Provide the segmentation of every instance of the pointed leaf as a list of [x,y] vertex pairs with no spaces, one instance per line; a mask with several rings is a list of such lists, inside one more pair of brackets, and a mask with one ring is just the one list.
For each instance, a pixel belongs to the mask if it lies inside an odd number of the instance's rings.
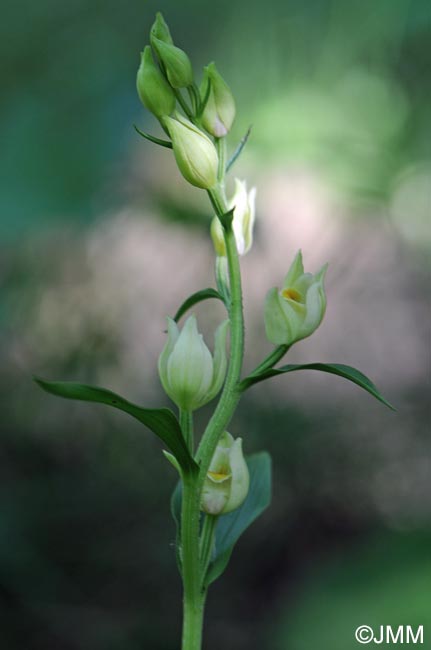
[[178,322],[183,315],[192,307],[196,304],[205,300],[210,299],[218,299],[222,301],[224,300],[218,291],[212,288],[208,288],[199,291],[193,294],[186,299],[179,308],[176,313],[173,320]]
[[136,132],[144,138],[154,143],[164,147],[172,149],[173,147],[172,143],[169,141],[158,138],[142,131],[135,125],[133,125]]
[[218,518],[215,537],[215,547],[212,560],[204,584],[209,585],[223,573],[229,561],[234,546],[242,534],[269,505],[271,500],[271,458],[267,452],[260,452],[246,458],[250,474],[250,488],[246,499],[240,508]]
[[197,470],[197,466],[190,454],[185,443],[179,423],[172,411],[166,408],[154,409],[143,408],[132,403],[111,391],[106,389],[72,382],[52,382],[43,380],[35,377],[35,382],[43,389],[49,393],[66,398],[110,405],[129,414],[145,425],[159,437],[168,447],[177,459],[183,470],[188,472]]
[[222,215],[218,214],[218,217],[225,231],[226,230],[227,231],[231,229],[233,220],[234,212],[234,207]]
[[228,162],[226,166],[226,173],[228,173],[240,155],[248,140],[251,132],[252,126],[250,126],[245,134],[241,140],[235,151]]
[[300,370],[316,370],[339,376],[348,380],[356,384],[365,390],[391,409],[396,410],[381,394],[371,380],[358,370],[350,366],[342,364],[310,363],[312,364],[294,365],[286,365],[279,368],[268,369],[261,373],[247,377],[240,384],[241,389],[244,390],[257,383],[278,375],[284,374]]

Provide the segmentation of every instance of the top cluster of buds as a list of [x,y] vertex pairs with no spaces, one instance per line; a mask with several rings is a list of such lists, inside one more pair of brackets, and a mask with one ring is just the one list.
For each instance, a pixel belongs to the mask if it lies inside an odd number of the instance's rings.
[[[144,106],[155,115],[170,138],[176,161],[180,171],[186,180],[194,186],[204,189],[212,189],[217,183],[219,162],[217,150],[212,139],[225,137],[230,130],[235,117],[235,103],[232,93],[213,62],[205,67],[202,81],[199,88],[195,82],[192,65],[187,54],[174,44],[169,28],[161,13],[157,13],[156,19],[150,31],[150,45],[146,46],[141,55],[141,62],[137,75],[137,88],[139,96]],[[182,94],[183,89],[188,92],[191,102],[189,107]]]

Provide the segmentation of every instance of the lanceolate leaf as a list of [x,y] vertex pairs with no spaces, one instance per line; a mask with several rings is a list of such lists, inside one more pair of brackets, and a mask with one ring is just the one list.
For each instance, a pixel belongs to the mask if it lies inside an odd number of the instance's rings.
[[172,149],[173,147],[172,143],[169,141],[158,138],[142,131],[135,125],[133,125],[137,133],[140,135],[144,138],[154,143],[164,147]]
[[174,317],[174,319],[177,323],[183,315],[192,307],[196,304],[205,300],[210,299],[218,299],[223,301],[221,294],[216,290],[212,288],[208,288],[199,291],[193,294],[186,299],[179,308]]
[[177,459],[184,471],[196,471],[197,467],[186,446],[179,423],[172,411],[166,408],[154,409],[143,408],[132,403],[111,391],[106,389],[72,382],[52,382],[43,380],[39,378],[35,378],[36,383],[47,392],[65,398],[110,405],[129,414],[145,425],[159,437],[167,446]]
[[242,534],[269,505],[271,500],[271,460],[268,452],[261,452],[246,458],[250,474],[250,487],[248,495],[241,507],[228,514],[220,516],[217,521],[215,537],[215,546],[212,558],[204,584],[209,585],[223,573],[229,561],[234,546]]
[[252,127],[250,126],[247,131],[246,133],[241,140],[239,144],[226,166],[226,173],[228,173],[240,155],[248,140],[251,132]]
[[348,380],[356,384],[368,392],[381,402],[393,410],[395,409],[381,394],[371,380],[358,370],[350,366],[340,364],[312,363],[311,364],[295,365],[286,365],[279,368],[270,369],[258,374],[247,377],[242,381],[240,387],[244,390],[257,383],[272,377],[300,370],[316,370],[339,376]]

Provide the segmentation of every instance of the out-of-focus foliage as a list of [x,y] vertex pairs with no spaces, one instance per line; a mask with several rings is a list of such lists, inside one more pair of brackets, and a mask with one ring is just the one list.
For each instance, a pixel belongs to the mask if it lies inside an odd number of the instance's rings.
[[[251,148],[257,158],[300,161],[314,164],[346,198],[365,201],[391,196],[400,174],[429,162],[431,90],[428,71],[430,67],[430,12],[427,0],[382,0],[377,4],[371,0],[322,0],[308,4],[295,0],[265,4],[254,1],[232,3],[222,0],[201,10],[199,3],[166,1],[162,5],[179,43],[188,49],[198,65],[216,57],[221,70],[225,70],[238,99],[239,113],[235,129],[238,138],[251,122],[255,125]],[[142,118],[133,83],[146,29],[159,5],[155,0],[143,3],[131,0],[126,5],[75,0],[60,7],[50,0],[26,5],[26,22],[22,22],[22,5],[10,5],[0,41],[0,52],[6,70],[3,74],[1,200],[5,230],[19,231],[60,217],[87,222],[105,208],[121,201],[130,182],[129,147],[138,147],[131,123]]]
[[[273,506],[243,536],[224,575],[209,595],[205,648],[215,650],[223,639],[234,650],[283,647],[297,650],[349,648],[357,624],[418,624],[429,589],[423,565],[431,527],[429,405],[429,280],[431,156],[430,9],[428,0],[227,1],[102,2],[41,0],[37,3],[10,3],[0,24],[2,72],[0,192],[1,225],[0,384],[3,398],[0,449],[0,625],[4,650],[170,650],[178,647],[181,596],[172,543],[176,534],[169,516],[169,497],[177,479],[158,442],[125,416],[97,406],[63,401],[42,393],[31,381],[31,374],[106,386],[149,408],[164,404],[155,366],[164,341],[165,315],[173,315],[186,295],[213,284],[209,210],[203,192],[187,188],[171,160],[172,154],[140,139],[131,124],[158,134],[156,122],[143,114],[134,86],[139,57],[156,10],[162,9],[180,46],[188,50],[196,69],[214,59],[235,94],[238,112],[230,143],[231,152],[251,123],[253,132],[234,173],[258,187],[255,246],[243,261],[247,336],[247,371],[266,354],[262,309],[265,292],[279,281],[295,251],[302,246],[313,272],[329,261],[327,314],[317,333],[293,349],[285,363],[342,362],[364,370],[398,409],[396,416],[354,386],[317,373],[294,373],[250,389],[229,430],[243,439],[247,455],[267,447],[275,459]],[[224,312],[217,300],[194,306],[209,341]],[[402,614],[397,592],[408,597],[413,606]],[[199,434],[209,410],[198,413],[196,428]]]
[[275,636],[274,649],[283,650],[287,647],[302,650],[317,648],[321,650],[355,650],[358,646],[354,633],[357,628],[365,623],[375,631],[376,639],[380,638],[380,626],[392,626],[395,635],[399,626],[411,626],[415,635],[419,626],[424,626],[424,639],[426,634],[429,608],[429,586],[431,578],[431,567],[429,559],[430,534],[405,535],[399,533],[395,535],[379,534],[349,553],[341,553],[336,560],[317,568],[310,567],[308,576],[294,603],[281,612],[281,629]]

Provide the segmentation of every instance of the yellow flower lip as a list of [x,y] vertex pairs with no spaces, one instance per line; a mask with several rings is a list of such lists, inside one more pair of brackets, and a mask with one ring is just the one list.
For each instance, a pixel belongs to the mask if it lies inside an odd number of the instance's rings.
[[293,288],[284,288],[281,293],[282,297],[286,299],[290,299],[296,302],[303,302],[303,298],[299,291]]
[[218,483],[223,482],[231,477],[231,476],[230,472],[229,474],[218,472],[214,472],[208,471],[208,477],[213,481]]

